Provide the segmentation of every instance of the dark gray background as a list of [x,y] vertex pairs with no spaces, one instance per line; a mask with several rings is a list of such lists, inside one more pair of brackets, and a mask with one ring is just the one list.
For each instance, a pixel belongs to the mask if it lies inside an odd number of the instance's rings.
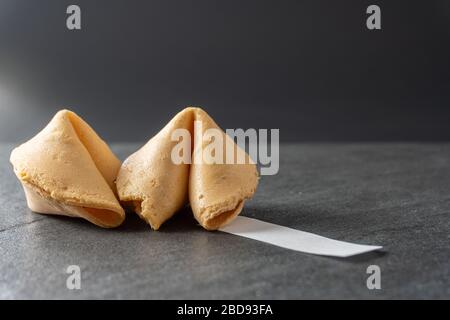
[[[450,179],[448,143],[333,143],[346,140],[403,140],[450,141],[450,1],[367,1],[353,0],[267,1],[263,0],[125,1],[0,0],[0,189],[0,298],[384,298],[449,298],[448,218]],[[162,127],[179,109],[188,104],[204,106],[223,128],[280,128],[281,140],[297,142],[281,145],[279,175],[262,178],[254,199],[245,204],[243,215],[345,241],[383,246],[383,251],[346,259],[326,258],[298,253],[218,232],[206,232],[197,226],[190,211],[185,209],[155,233],[131,212],[122,227],[107,231],[80,220],[33,214],[29,209],[8,160],[12,147],[39,131],[59,108],[68,107],[82,115],[106,140],[136,142],[110,144],[122,160]],[[365,29],[366,6],[375,2],[382,7],[382,30],[373,32]],[[66,290],[66,266],[78,263],[83,271],[83,290],[76,292]],[[82,31],[66,30],[66,6],[75,3],[82,7]],[[366,267],[374,263],[382,269],[382,291],[371,291],[366,289]],[[297,141],[334,141],[329,144],[301,143]]]
[[[450,141],[449,121],[450,117],[450,1],[387,1],[333,0],[285,1],[238,0],[216,1],[207,0],[183,1],[162,0],[154,1],[35,1],[0,0],[0,141],[22,142],[41,129],[58,108],[67,107],[79,113],[106,139],[112,141],[145,141],[185,105],[201,105],[225,128],[280,128],[281,141],[404,140]],[[370,31],[365,28],[366,7],[374,2],[382,8],[382,31]],[[65,28],[66,8],[70,4],[80,4],[82,11],[82,31],[70,31]]]

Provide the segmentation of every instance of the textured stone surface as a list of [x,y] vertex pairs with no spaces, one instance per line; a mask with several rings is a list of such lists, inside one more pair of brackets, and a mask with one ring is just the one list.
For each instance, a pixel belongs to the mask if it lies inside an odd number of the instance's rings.
[[[23,193],[8,161],[11,145],[2,145],[0,151],[0,298],[139,298],[246,298],[250,299],[347,298],[450,298],[449,226],[450,188],[450,144],[299,144],[282,146],[279,175],[262,177],[257,195],[246,206],[242,214],[248,216],[341,240],[365,244],[383,245],[386,250],[345,259],[322,257],[299,253],[220,232],[208,232],[198,227],[187,208],[163,226],[160,231],[154,232],[134,214],[129,214],[123,226],[107,231],[80,219],[40,215],[28,211]],[[66,287],[66,267],[73,264],[80,265],[82,272],[82,289],[70,291]],[[372,264],[380,265],[382,273],[382,290],[366,289],[366,267]],[[131,144],[116,144],[113,148],[122,159],[139,146]]]

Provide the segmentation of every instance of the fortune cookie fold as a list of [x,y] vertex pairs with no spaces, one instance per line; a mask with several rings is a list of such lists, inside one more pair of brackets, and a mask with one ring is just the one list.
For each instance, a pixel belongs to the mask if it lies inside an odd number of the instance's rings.
[[101,227],[115,227],[121,224],[125,218],[125,214],[115,195],[116,191],[114,182],[120,167],[121,163],[106,144],[89,125],[73,112],[66,110],[61,110],[53,118],[45,128],[31,139],[13,150],[10,159],[16,175],[22,184],[26,195],[28,205],[31,210],[39,213],[63,215],[83,218]]
[[[116,183],[120,200],[130,204],[136,213],[156,230],[177,211],[189,202],[196,219],[206,230],[215,230],[231,221],[241,212],[245,200],[251,198],[256,190],[258,182],[258,175],[256,166],[245,151],[238,147],[230,137],[226,135],[208,114],[202,109],[189,107],[180,112],[155,136],[151,139],[140,149],[125,160],[119,172]],[[245,159],[243,163],[210,163],[203,161],[196,161],[196,155],[200,154],[211,140],[205,139],[203,134],[209,129],[215,129],[223,141],[223,158],[226,154],[226,145],[231,146],[236,158]],[[175,147],[180,143],[176,138],[178,130],[183,130],[189,133],[191,150],[189,163],[175,163],[172,158]],[[200,123],[199,129],[195,126]]]

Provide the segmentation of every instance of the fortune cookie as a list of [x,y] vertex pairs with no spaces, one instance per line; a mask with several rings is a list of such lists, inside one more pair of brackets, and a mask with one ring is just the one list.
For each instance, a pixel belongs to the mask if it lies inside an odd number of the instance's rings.
[[[256,165],[244,150],[237,146],[231,138],[223,132],[210,116],[203,109],[190,107],[183,110],[174,117],[161,131],[136,152],[127,158],[122,165],[117,178],[116,184],[120,200],[131,206],[136,213],[156,230],[169,218],[189,202],[196,219],[206,230],[215,230],[233,220],[242,210],[245,200],[251,198],[256,190],[258,182],[258,176]],[[204,135],[210,129],[214,129],[223,143],[223,158],[226,153],[226,146],[232,146],[236,158],[246,159],[244,163],[207,163],[203,161],[195,161],[197,155],[202,153],[203,148],[207,148],[211,139],[204,139]],[[192,161],[188,163],[174,163],[173,155],[180,143],[180,130],[188,133],[191,138],[188,142],[191,152],[188,156]]]
[[114,181],[121,164],[120,160],[115,156],[107,145],[94,131],[89,125],[73,112],[66,110],[62,110],[57,113],[46,127],[31,139],[13,150],[10,159],[17,177],[20,181],[25,192],[28,206],[32,211],[45,214],[52,214],[83,218],[101,227],[115,227],[121,224],[126,216],[116,197]]

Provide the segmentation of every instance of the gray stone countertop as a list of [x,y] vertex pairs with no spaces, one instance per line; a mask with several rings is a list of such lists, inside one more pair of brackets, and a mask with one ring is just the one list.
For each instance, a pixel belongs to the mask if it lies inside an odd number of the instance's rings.
[[[450,144],[374,143],[318,144],[283,144],[280,151],[280,170],[278,175],[262,177],[257,193],[252,201],[247,202],[242,215],[342,240],[363,244],[384,245],[383,250],[349,258],[332,258],[305,254],[220,232],[207,232],[197,225],[189,209],[182,211],[155,232],[134,214],[129,213],[123,225],[115,229],[103,229],[80,219],[35,214],[27,208],[23,192],[13,173],[8,157],[14,145],[0,144],[0,299],[78,299],[82,298],[133,299],[284,299],[319,298],[365,299],[394,298],[450,298],[450,233],[449,222],[450,200]],[[68,265],[78,265],[81,269],[81,290],[68,290],[66,286]],[[366,285],[368,265],[378,265],[381,269],[381,290],[368,290]],[[122,159],[137,149],[139,144],[112,144],[113,151]]]

